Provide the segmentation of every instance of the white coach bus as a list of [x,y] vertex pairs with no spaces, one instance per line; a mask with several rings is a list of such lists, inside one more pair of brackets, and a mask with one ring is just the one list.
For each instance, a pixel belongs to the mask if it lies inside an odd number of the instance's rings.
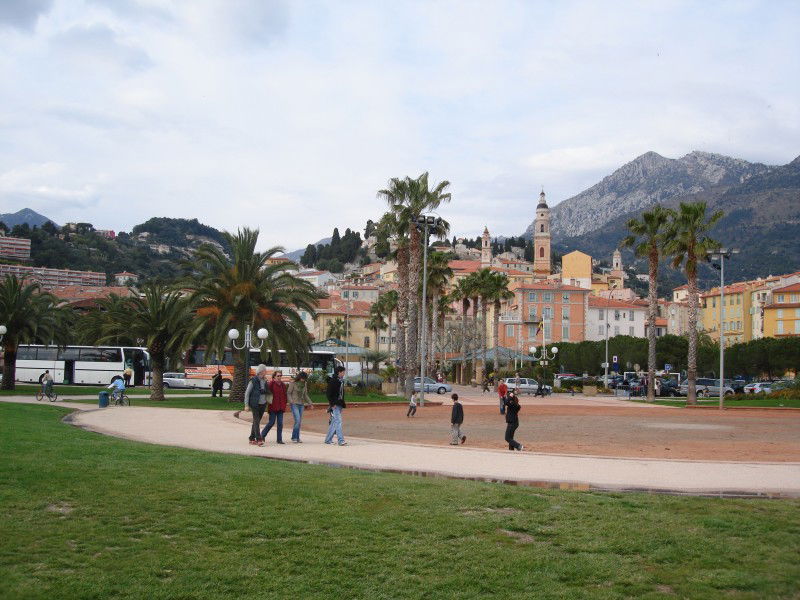
[[67,346],[63,347],[34,345],[20,345],[16,356],[16,380],[22,382],[38,383],[40,375],[49,369],[55,384],[109,384],[115,377],[121,377],[125,368],[130,367],[133,372],[131,384],[139,386],[149,386],[151,377],[149,355],[145,347],[104,346]]

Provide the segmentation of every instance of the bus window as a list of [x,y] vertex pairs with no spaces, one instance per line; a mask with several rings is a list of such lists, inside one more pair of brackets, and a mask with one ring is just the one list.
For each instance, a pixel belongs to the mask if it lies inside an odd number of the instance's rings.
[[57,360],[58,351],[57,347],[39,347],[37,350],[37,360],[44,360],[53,361]]
[[17,352],[16,360],[37,360],[37,348],[29,346],[19,346]]
[[59,349],[58,353],[57,360],[72,360],[74,361],[79,359],[79,349],[74,347],[66,347],[68,348]]

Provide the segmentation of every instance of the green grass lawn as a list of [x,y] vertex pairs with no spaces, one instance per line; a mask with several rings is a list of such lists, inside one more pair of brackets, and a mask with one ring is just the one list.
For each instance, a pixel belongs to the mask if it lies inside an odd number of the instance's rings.
[[647,495],[566,492],[358,471],[146,445],[93,434],[59,422],[67,411],[52,405],[0,405],[0,598],[323,598],[537,598],[796,598],[800,579],[800,501],[730,500]]
[[[736,406],[755,407],[800,407],[800,398],[772,398],[761,395],[742,396],[726,397],[724,401],[725,406],[736,407]],[[653,403],[658,405],[683,407],[687,405],[685,398],[676,398],[674,399],[658,399]],[[708,399],[698,398],[698,405],[703,406],[718,406],[719,401],[718,397]],[[630,398],[630,401],[646,403],[646,398]]]

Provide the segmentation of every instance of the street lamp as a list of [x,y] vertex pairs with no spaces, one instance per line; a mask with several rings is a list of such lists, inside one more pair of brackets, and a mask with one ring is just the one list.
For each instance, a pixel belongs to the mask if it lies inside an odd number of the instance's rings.
[[432,227],[435,229],[441,224],[441,219],[432,215],[419,215],[415,221],[417,228],[422,228],[424,232],[423,255],[423,263],[422,310],[420,336],[421,351],[420,356],[421,360],[420,367],[420,406],[424,406],[426,360],[427,322],[427,272],[428,252],[429,234]]
[[544,368],[548,365],[550,361],[554,361],[558,352],[558,348],[555,346],[550,347],[550,353],[548,353],[546,346],[544,321],[542,321],[542,342],[539,354],[537,355],[537,347],[532,345],[529,349],[534,361],[538,361],[543,368],[542,377],[544,380],[545,373]]
[[252,337],[251,325],[247,324],[245,328],[243,343],[239,347],[236,343],[240,336],[240,333],[238,329],[233,328],[228,331],[228,338],[230,339],[232,347],[237,350],[246,350],[245,355],[245,367],[246,379],[250,374],[250,349],[259,350],[263,345],[265,340],[268,336],[268,331],[264,328],[260,328],[256,333],[257,338],[261,341],[256,344]]
[[731,249],[720,248],[720,249],[707,252],[708,257],[720,260],[718,265],[712,263],[712,266],[720,271],[720,322],[719,329],[720,349],[719,408],[721,411],[724,407],[724,323],[725,316],[724,295],[724,260],[735,254],[739,254],[739,249]]

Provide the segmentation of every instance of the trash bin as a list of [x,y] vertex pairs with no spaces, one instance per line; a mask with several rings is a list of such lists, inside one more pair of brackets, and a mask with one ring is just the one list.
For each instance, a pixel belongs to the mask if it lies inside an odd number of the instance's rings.
[[106,391],[101,391],[99,394],[99,407],[108,407],[109,403],[109,393]]

